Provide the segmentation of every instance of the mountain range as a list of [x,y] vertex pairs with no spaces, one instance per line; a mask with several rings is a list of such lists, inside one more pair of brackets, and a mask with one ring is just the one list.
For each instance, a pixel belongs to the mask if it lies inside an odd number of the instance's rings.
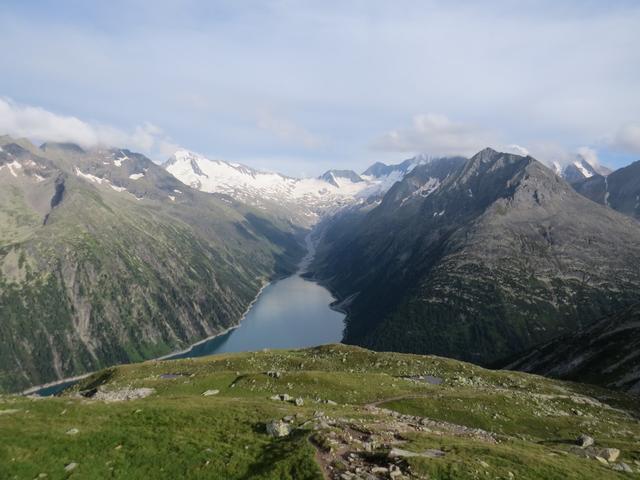
[[94,370],[110,364],[135,361],[166,354],[236,325],[260,288],[268,281],[292,274],[305,251],[303,239],[312,227],[317,253],[308,275],[326,285],[339,300],[334,307],[347,313],[344,341],[376,349],[440,354],[487,364],[526,354],[529,366],[536,364],[532,348],[568,334],[623,317],[626,308],[640,301],[640,237],[638,219],[638,162],[612,173],[583,157],[555,172],[529,157],[484,150],[471,158],[416,156],[395,165],[375,163],[359,174],[350,170],[330,170],[315,178],[295,178],[178,150],[161,167],[140,154],[117,148],[84,149],[74,144],[46,143],[37,148],[27,140],[0,136],[0,292],[2,321],[0,388],[12,390]]
[[417,165],[428,161],[428,157],[420,156],[409,159],[398,165],[375,164],[360,175],[351,170],[330,170],[316,178],[294,178],[276,173],[259,171],[240,164],[210,159],[198,154],[185,150],[179,150],[162,165],[167,171],[186,184],[194,188],[205,192],[226,194],[238,200],[262,209],[269,209],[274,204],[284,206],[294,220],[305,226],[312,226],[321,219],[349,205],[366,203],[378,199],[396,182]]
[[345,341],[375,349],[446,355],[487,364],[563,334],[580,329],[604,316],[640,301],[640,226],[635,220],[591,201],[576,192],[569,184],[535,159],[486,149],[469,159],[439,159],[415,168],[387,192],[380,205],[367,212],[356,212],[326,221],[312,268],[312,276],[327,285],[339,300],[337,307],[347,312]]

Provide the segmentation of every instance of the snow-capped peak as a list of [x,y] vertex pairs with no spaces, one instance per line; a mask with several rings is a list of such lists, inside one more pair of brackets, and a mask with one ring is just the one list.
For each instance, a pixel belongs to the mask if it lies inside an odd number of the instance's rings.
[[260,171],[240,164],[211,159],[185,149],[179,149],[163,165],[165,169],[187,185],[200,190],[211,193],[224,193],[246,203],[263,208],[266,201],[281,205],[285,204],[307,216],[316,219],[325,212],[386,192],[395,182],[399,180],[418,163],[413,159],[396,166],[388,166],[380,163],[382,170],[375,175],[361,176],[351,170],[331,170],[316,178],[293,178],[276,173]]
[[562,173],[561,176],[570,183],[574,183],[596,176],[605,176],[612,172],[611,170],[599,164],[599,162],[592,156],[578,153],[572,161],[562,169]]

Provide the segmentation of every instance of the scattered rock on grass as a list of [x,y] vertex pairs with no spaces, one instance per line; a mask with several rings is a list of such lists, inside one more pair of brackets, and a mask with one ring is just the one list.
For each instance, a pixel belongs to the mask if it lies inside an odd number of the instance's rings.
[[291,398],[288,394],[278,394],[271,397],[269,398],[272,400],[279,401],[283,401],[287,402],[292,400],[292,396]]
[[622,462],[611,465],[613,466],[610,467],[614,470],[627,473],[633,473],[633,471],[630,466],[623,462]]
[[113,390],[109,391],[98,388],[96,392],[90,397],[94,400],[100,400],[106,402],[114,402],[134,400],[144,398],[156,392],[154,388],[125,388],[117,390]]
[[74,470],[78,467],[78,463],[74,462],[71,462],[64,467],[64,469],[66,472],[70,472]]
[[207,390],[201,394],[203,395],[201,396],[211,396],[219,394],[220,391],[216,389],[212,389],[211,390]]
[[413,452],[397,448],[392,448],[389,454],[389,458],[406,458],[410,457],[433,458],[440,458],[445,456],[445,452],[441,450],[435,449],[429,449],[422,452]]
[[280,437],[284,437],[289,435],[291,431],[291,426],[285,422],[280,420],[274,420],[266,424],[266,430],[269,435],[277,438]]

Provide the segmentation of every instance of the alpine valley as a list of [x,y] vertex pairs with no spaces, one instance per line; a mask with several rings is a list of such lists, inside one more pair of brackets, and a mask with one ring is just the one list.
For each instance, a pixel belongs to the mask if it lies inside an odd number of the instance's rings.
[[[181,148],[161,165],[125,148],[83,148],[75,144],[46,142],[38,147],[27,140],[0,136],[0,389],[0,478],[255,478],[306,479],[611,478],[640,473],[639,424],[640,360],[638,340],[640,292],[639,162],[613,172],[579,155],[565,167],[487,148],[469,158],[420,155],[392,165],[375,163],[364,171],[330,170],[315,178],[295,178],[207,157]],[[331,307],[346,314],[343,343],[302,349],[227,353],[200,358],[162,359],[206,339],[216,341],[240,325],[267,284],[296,274],[328,288],[336,300]],[[80,375],[51,396],[7,394],[36,385]],[[282,314],[286,304],[262,306]]]

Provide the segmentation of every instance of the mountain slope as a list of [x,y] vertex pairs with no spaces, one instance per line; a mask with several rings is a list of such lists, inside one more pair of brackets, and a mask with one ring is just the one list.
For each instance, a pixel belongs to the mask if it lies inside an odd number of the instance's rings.
[[112,363],[140,360],[167,353],[235,325],[261,286],[270,279],[292,271],[303,252],[295,228],[227,198],[193,191],[142,155],[119,149],[84,151],[77,146],[46,144],[41,149],[25,148],[5,137],[0,154],[0,349],[0,389],[16,389],[93,370]]
[[598,384],[614,388],[621,388],[634,393],[640,393],[640,306],[636,305],[607,317],[580,331],[562,336],[542,345],[537,346],[510,363],[504,368],[524,371],[559,378]]
[[380,205],[372,210],[350,231],[339,230],[341,225],[329,226],[312,267],[313,275],[330,287],[348,314],[344,341],[378,349],[440,354],[481,362],[492,362],[560,334],[574,330],[620,308],[640,300],[640,228],[632,220],[580,197],[570,186],[533,158],[504,154],[486,148],[439,184],[409,175],[388,192]]
[[627,166],[619,169],[605,177],[598,176],[589,178],[572,185],[580,194],[598,203],[640,220],[640,161],[637,161]]
[[[391,479],[602,479],[637,478],[640,456],[637,398],[591,386],[558,381],[518,372],[496,372],[444,358],[374,352],[342,345],[328,345],[309,349],[254,352],[122,366],[97,373],[58,398],[0,397],[0,457],[0,478],[68,478],[165,479],[186,478],[308,480]],[[594,437],[596,444],[582,449],[574,444],[581,433]],[[285,394],[299,402],[278,400]]]

